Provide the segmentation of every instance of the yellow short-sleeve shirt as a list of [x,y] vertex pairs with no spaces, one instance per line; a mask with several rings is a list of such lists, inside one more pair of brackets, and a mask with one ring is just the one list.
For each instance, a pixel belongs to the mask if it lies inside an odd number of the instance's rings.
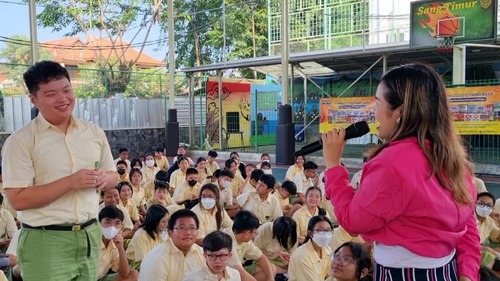
[[141,170],[143,177],[143,182],[145,183],[155,179],[155,176],[158,171],[160,171],[160,169],[158,167],[154,167],[154,166],[150,168],[146,166],[144,166]]
[[[304,239],[307,235],[307,229],[309,221],[313,216],[315,216],[319,215],[319,213],[318,208],[315,208],[315,211],[312,215],[309,211],[306,205],[304,205],[293,214],[292,219],[294,219],[297,224],[297,226],[299,238]],[[328,214],[329,213],[326,213],[326,217],[330,218]]]
[[[217,228],[217,224],[215,214],[215,208],[213,213],[211,213],[202,206],[201,204],[197,204],[191,209],[197,216],[199,220],[198,238],[204,238],[208,234],[216,230],[221,230]],[[231,231],[233,223],[226,211],[222,208],[222,217],[221,228]]]
[[285,178],[286,180],[290,180],[296,176],[300,174],[303,174],[304,170],[303,167],[299,167],[299,166],[295,164],[291,166],[287,170]]
[[208,160],[206,166],[213,174],[216,170],[220,169],[220,168],[217,162],[215,161],[214,161],[211,163],[209,163]]
[[163,243],[163,239],[157,234],[155,240],[141,227],[136,231],[131,240],[126,250],[126,254],[128,259],[132,261],[139,262],[143,260],[146,254],[150,252],[154,248],[162,243]]
[[184,181],[185,181],[186,175],[186,174],[179,169],[177,169],[171,174],[169,184],[170,188],[175,189]]
[[291,254],[296,250],[298,243],[297,243],[289,249],[283,248],[276,238],[273,238],[273,222],[268,222],[261,225],[258,230],[257,234],[253,242],[266,256],[270,256],[277,252],[281,252],[285,251]]
[[260,196],[254,191],[243,193],[237,197],[237,202],[241,208],[252,212],[256,215],[260,223],[262,224],[266,222],[272,221],[279,217],[283,215],[283,213],[278,200],[276,197],[269,194],[265,200],[261,200]]
[[224,271],[222,279],[219,279],[217,275],[212,272],[209,267],[205,264],[204,266],[200,268],[190,272],[186,273],[182,281],[240,281],[241,279],[239,272],[237,270],[227,266]]
[[191,200],[194,198],[198,198],[201,187],[200,183],[196,183],[194,186],[190,187],[188,183],[189,182],[185,181],[176,187],[173,195],[172,199],[176,202],[187,200]]
[[128,200],[126,204],[125,204],[120,200],[119,204],[126,209],[128,214],[129,214],[131,220],[133,221],[137,221],[140,219],[138,209],[136,204],[134,200],[133,199],[129,199],[131,200]]
[[101,240],[100,258],[98,272],[98,279],[106,275],[110,269],[116,272],[118,271],[120,258],[119,256],[119,252],[112,240],[109,240],[107,248]]
[[312,241],[309,241],[302,245],[291,255],[290,262],[288,267],[289,281],[318,280],[325,280],[328,276],[331,265],[331,259],[330,257],[331,251],[330,247],[322,248],[321,256],[313,249]]

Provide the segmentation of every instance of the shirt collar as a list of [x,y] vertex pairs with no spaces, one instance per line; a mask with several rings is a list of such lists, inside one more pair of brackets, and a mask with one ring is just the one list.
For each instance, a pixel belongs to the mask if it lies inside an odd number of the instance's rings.
[[[35,120],[39,130],[42,132],[47,130],[52,127],[54,128],[58,128],[52,124],[47,120],[45,119],[41,113],[39,113]],[[69,127],[74,127],[78,128],[78,122],[71,114]]]
[[[204,267],[204,271],[208,273],[208,275],[212,277],[217,277],[217,275],[209,268],[208,264],[205,263],[203,267]],[[223,275],[224,280],[229,279],[230,277],[226,267],[224,270]],[[214,278],[216,279],[218,278]]]

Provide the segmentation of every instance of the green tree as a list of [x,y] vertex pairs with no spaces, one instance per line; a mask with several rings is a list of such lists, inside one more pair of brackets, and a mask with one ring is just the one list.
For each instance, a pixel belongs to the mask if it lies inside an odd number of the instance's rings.
[[[160,12],[166,9],[166,1],[158,0],[112,0],[104,1],[82,0],[41,0],[36,3],[46,6],[44,10],[38,17],[39,25],[51,28],[55,31],[70,29],[66,36],[82,33],[96,56],[96,64],[100,72],[102,83],[107,86],[111,94],[125,92],[130,79],[130,72],[136,64],[146,44],[150,44],[149,39],[152,29],[157,23],[160,17]],[[127,49],[136,47],[140,50],[134,58],[126,57]],[[126,34],[133,38],[129,44],[124,44],[124,38]],[[109,40],[103,41],[104,38]]]

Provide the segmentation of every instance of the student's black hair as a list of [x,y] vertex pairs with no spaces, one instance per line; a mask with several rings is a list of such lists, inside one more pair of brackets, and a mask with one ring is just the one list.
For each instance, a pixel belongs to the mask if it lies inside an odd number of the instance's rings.
[[167,208],[161,205],[157,204],[152,204],[147,210],[146,216],[143,223],[142,223],[140,227],[144,229],[153,240],[156,240],[157,236],[156,230],[161,220],[165,215],[169,213]]
[[233,156],[231,155],[236,155],[239,159],[239,155],[238,152],[234,151],[232,151],[231,153],[230,151],[230,155],[231,159]]
[[333,226],[329,218],[325,216],[317,215],[318,216],[314,216],[309,220],[308,225],[307,232],[308,230],[307,237],[306,235],[304,242],[303,240],[303,244],[307,243],[308,241],[312,239],[309,234],[309,230],[310,231],[312,232],[315,225],[319,222],[324,221],[328,223],[333,230]]
[[286,190],[292,195],[296,195],[297,193],[297,188],[294,182],[287,180],[281,184],[281,188]]
[[134,159],[130,160],[130,164],[131,162],[130,167],[133,169],[138,162],[141,167],[142,168],[143,166],[141,161],[137,158],[132,158]]
[[70,77],[68,71],[60,64],[56,62],[52,61],[43,61],[36,63],[32,66],[23,74],[23,78],[29,93],[36,96],[37,92],[39,89],[40,84],[45,84],[55,80],[66,78],[70,81]]
[[262,157],[266,156],[270,158],[271,158],[269,154],[267,153],[262,153],[260,157],[262,160]]
[[[367,248],[362,244],[350,241],[351,242],[346,242],[339,246],[334,252],[334,254],[338,253],[343,247],[349,247],[352,253],[352,257],[356,262],[356,279],[362,281],[371,281],[372,279],[371,275],[368,274],[371,272],[372,260],[369,252]],[[362,270],[366,268],[369,273],[361,279]]]
[[186,171],[186,177],[190,175],[196,174],[197,176],[198,174],[198,170],[194,168],[188,168]]
[[272,238],[277,240],[282,248],[288,251],[296,245],[297,241],[297,225],[294,219],[290,217],[285,216],[281,216],[274,220],[272,230],[273,234]]
[[493,207],[495,204],[496,200],[493,194],[492,194],[488,192],[481,192],[477,194],[477,199],[475,200],[479,200],[479,198],[485,196],[490,197],[493,201]]
[[214,158],[218,157],[218,153],[214,150],[210,150],[208,153],[208,156],[214,157]]
[[0,205],[2,205],[4,200],[4,198],[2,194],[0,192]]
[[129,173],[129,178],[132,182],[132,178],[135,173],[136,175],[136,173],[141,175],[142,178],[142,175],[143,177],[142,172],[140,169],[136,168],[132,168]]
[[496,272],[489,268],[485,266],[480,266],[479,271],[479,276],[480,276],[479,280],[482,281],[500,281],[500,277]]
[[240,210],[234,217],[232,229],[235,234],[238,234],[247,231],[252,231],[256,229],[258,229],[260,224],[258,219],[255,214],[247,210]]
[[[130,190],[132,195],[133,195],[133,188],[131,183],[127,181],[122,181],[118,182],[116,187],[118,190],[120,194],[123,187],[124,186],[128,186]],[[132,201],[132,198],[131,199]]]
[[119,160],[118,162],[117,160],[116,166],[120,165],[118,164],[124,164],[127,168],[128,166],[127,162],[123,160]]
[[[225,169],[221,170],[219,170],[219,176],[217,178],[221,177],[226,176],[232,179],[234,178],[234,173],[232,171]],[[215,172],[214,175],[215,177]]]
[[228,169],[230,168],[232,163],[236,163],[236,160],[232,158],[228,159],[225,161],[225,168]]
[[128,149],[126,148],[120,148],[119,151],[120,155],[122,152],[128,152]]
[[180,209],[172,214],[169,219],[168,224],[168,229],[173,232],[174,228],[174,227],[178,219],[187,217],[189,218],[193,218],[195,222],[197,230],[199,227],[199,220],[197,216],[192,210],[188,209]]
[[108,205],[110,206],[105,206],[99,213],[98,218],[100,223],[103,219],[121,219],[119,220],[123,222],[124,218],[124,213],[117,207],[113,205]]
[[116,186],[110,189],[105,190],[101,190],[100,194],[102,199],[103,197],[104,199],[104,197],[106,193],[106,192],[114,190],[118,190],[119,193],[118,187],[117,189],[117,186]]
[[298,158],[298,157],[302,157],[304,161],[305,164],[306,159],[305,155],[298,155],[296,156],[295,157],[295,163],[296,161]]
[[262,176],[265,175],[264,171],[261,169],[256,169],[252,171],[250,175],[250,179],[252,179],[257,182],[258,181],[259,181]]
[[213,175],[213,177],[218,179],[220,177],[221,171],[222,170],[218,169],[214,171],[212,175]]
[[213,192],[215,196],[216,204],[215,206],[216,210],[215,214],[217,229],[220,229],[222,224],[222,214],[224,209],[220,206],[220,195],[219,188],[215,185],[211,183],[208,183],[203,185],[200,189],[199,195],[200,205],[204,208],[201,204],[201,198],[202,192],[206,189],[207,189]]
[[[313,186],[307,189],[305,194],[306,198],[311,191],[316,190],[319,192],[321,198],[322,196],[322,192],[320,188]],[[327,213],[326,210],[318,206],[317,207],[318,211],[318,215],[325,216],[326,216]],[[307,198],[306,201],[307,202]],[[307,205],[307,203],[305,204]]]
[[156,191],[158,189],[166,189],[168,192],[169,188],[169,184],[167,182],[161,181],[155,181],[154,184],[154,190]]
[[214,252],[218,251],[222,249],[227,249],[230,253],[232,250],[232,244],[233,242],[231,236],[226,233],[225,233],[221,231],[217,230],[207,234],[203,240],[202,246],[205,253],[206,251],[213,252]]
[[312,161],[308,161],[303,164],[304,171],[305,170],[309,170],[314,169],[314,170],[318,169],[318,168],[317,164]]
[[163,153],[164,152],[164,148],[162,147],[157,147],[155,150],[155,152],[162,152]]
[[206,163],[206,158],[202,157],[198,157],[197,162],[196,160],[196,164],[197,166],[200,162],[205,161]]
[[187,157],[185,156],[179,156],[178,155],[177,160],[176,162],[178,166],[180,166],[179,164],[183,161],[185,160],[186,161],[189,163],[189,161]]
[[268,190],[269,189],[274,189],[275,183],[276,185],[276,180],[274,176],[269,174],[265,174],[261,176],[259,180],[260,181],[265,184],[266,184]]
[[162,170],[158,171],[155,175],[155,181],[159,181],[168,182],[169,180],[169,176],[168,172],[164,170]]
[[261,168],[262,170],[264,166],[267,166],[268,168],[272,168],[271,165],[272,164],[268,161],[263,161],[261,164]]

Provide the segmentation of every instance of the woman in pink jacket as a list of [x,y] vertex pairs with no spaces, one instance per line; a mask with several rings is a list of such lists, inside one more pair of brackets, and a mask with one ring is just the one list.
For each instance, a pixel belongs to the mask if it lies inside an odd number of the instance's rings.
[[339,163],[344,145],[345,129],[333,130],[322,135],[326,170],[326,193],[333,203],[339,224],[350,233],[361,234],[365,240],[374,242],[374,280],[461,280],[478,280],[480,257],[479,235],[474,216],[474,205],[476,193],[472,180],[472,169],[459,136],[453,126],[451,113],[442,79],[431,67],[420,64],[408,64],[393,69],[384,75],[376,93],[375,117],[379,123],[378,135],[385,142],[367,152],[369,160],[364,166],[359,189],[356,193],[350,185],[348,171]]

